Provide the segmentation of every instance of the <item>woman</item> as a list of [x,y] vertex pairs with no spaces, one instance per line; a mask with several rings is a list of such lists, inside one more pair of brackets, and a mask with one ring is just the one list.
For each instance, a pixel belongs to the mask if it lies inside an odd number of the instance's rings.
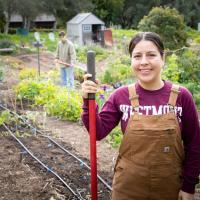
[[[158,34],[150,32],[140,32],[131,41],[129,45],[129,51],[131,58],[133,71],[138,80],[135,84],[119,88],[112,94],[104,105],[101,112],[96,114],[97,122],[97,139],[100,140],[106,136],[121,120],[121,128],[124,135],[119,151],[119,154],[116,163],[113,182],[112,200],[194,200],[194,187],[198,180],[198,175],[200,172],[200,130],[197,112],[191,93],[186,88],[175,85],[168,81],[161,79],[161,74],[164,63],[164,46]],[[96,93],[98,88],[98,84],[86,79],[92,75],[87,74],[82,85],[82,90],[84,101],[82,119],[88,130],[88,102],[87,97],[88,93]]]

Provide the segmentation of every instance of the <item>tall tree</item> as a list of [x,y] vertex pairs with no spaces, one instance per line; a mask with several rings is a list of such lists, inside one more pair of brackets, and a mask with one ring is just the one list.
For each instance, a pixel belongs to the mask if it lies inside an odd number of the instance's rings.
[[160,1],[158,0],[150,0],[152,1],[144,0],[125,0],[124,3],[123,12],[122,10],[121,15],[120,20],[121,18],[120,24],[121,24],[123,28],[136,28],[138,23],[143,17],[143,16],[148,14],[148,13],[152,8],[153,7]]
[[58,10],[58,16],[60,20],[60,24],[61,26],[65,26],[67,21],[69,20],[77,14],[83,12],[91,12],[94,6],[93,5],[91,1],[92,0],[64,0],[64,6],[63,8]]
[[16,0],[0,0],[2,7],[3,12],[4,10],[5,24],[4,29],[4,33],[7,34],[9,29],[9,25],[11,17],[12,14],[16,12],[16,8],[17,2]]
[[[50,0],[52,1],[46,0],[41,0],[39,5],[38,5],[41,11],[47,14],[53,14],[56,19],[56,22],[57,23],[58,19],[58,17],[59,11],[64,12],[65,12],[66,9],[64,5],[64,0]],[[56,23],[55,26],[54,28],[56,28],[57,25]]]
[[2,1],[0,0],[0,33],[3,32],[5,24],[5,17],[3,7]]
[[27,28],[28,30],[30,29],[31,21],[33,21],[36,17],[41,12],[39,8],[39,0],[15,0],[17,1],[16,10],[17,8],[17,13],[21,15],[23,20],[23,28]]
[[93,12],[106,23],[107,27],[108,26],[111,24],[116,24],[120,17],[120,13],[122,12],[122,8],[124,3],[124,0],[92,0],[94,7]]
[[176,8],[183,16],[184,14],[184,19],[187,25],[192,27],[193,28],[197,28],[197,23],[199,22],[200,18],[200,0],[193,0],[189,1],[183,0],[161,0],[160,3],[160,5],[164,5],[168,6],[172,8]]

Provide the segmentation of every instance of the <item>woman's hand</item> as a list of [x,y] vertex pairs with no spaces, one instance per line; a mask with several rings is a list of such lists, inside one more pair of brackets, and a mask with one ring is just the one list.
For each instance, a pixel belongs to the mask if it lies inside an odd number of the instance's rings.
[[86,80],[90,77],[92,77],[92,75],[90,74],[85,74],[84,77],[84,82],[82,84],[82,94],[83,98],[88,98],[88,93],[96,93],[98,89],[98,84],[97,84],[94,82],[90,80]]
[[178,200],[194,200],[194,195],[189,193],[183,192],[185,191],[180,190],[178,198]]

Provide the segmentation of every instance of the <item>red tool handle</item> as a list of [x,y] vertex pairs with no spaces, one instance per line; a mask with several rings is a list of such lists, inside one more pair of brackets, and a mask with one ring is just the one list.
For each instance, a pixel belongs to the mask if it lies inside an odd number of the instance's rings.
[[[98,199],[97,192],[97,166],[96,147],[96,111],[95,94],[88,94],[89,104],[89,125],[90,143],[90,153],[91,171],[91,188],[92,200],[96,200]],[[95,53],[92,51],[88,51],[87,54],[87,72],[91,74],[92,74],[92,77],[90,79],[93,81],[95,81]]]

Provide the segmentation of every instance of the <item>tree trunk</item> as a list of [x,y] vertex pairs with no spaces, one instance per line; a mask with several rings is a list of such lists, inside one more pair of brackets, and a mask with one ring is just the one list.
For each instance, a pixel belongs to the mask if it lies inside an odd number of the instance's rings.
[[10,16],[6,16],[5,19],[6,17],[6,22],[4,28],[4,34],[8,34],[10,21]]
[[53,32],[55,32],[57,27],[57,19],[56,19],[54,24],[53,27]]
[[27,23],[27,27],[26,27],[28,31],[30,30],[31,22],[28,18]]
[[26,28],[27,26],[27,18],[25,17],[23,17],[23,28]]

